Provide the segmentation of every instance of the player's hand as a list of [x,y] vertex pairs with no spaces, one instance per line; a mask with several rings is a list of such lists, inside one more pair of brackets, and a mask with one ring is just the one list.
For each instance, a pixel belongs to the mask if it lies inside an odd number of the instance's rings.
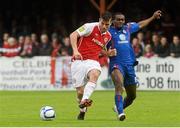
[[73,55],[73,59],[76,60],[83,60],[83,58],[81,54],[77,51],[78,52],[74,52]]
[[117,54],[117,50],[115,49],[110,49],[112,48],[108,49],[108,56],[113,57],[111,56],[116,56]]
[[160,19],[162,15],[162,11],[160,10],[156,10],[158,11],[155,11],[153,15],[154,19]]

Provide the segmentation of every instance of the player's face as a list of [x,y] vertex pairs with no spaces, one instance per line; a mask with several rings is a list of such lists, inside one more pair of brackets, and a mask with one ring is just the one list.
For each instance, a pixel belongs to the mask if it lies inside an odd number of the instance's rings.
[[111,24],[111,19],[108,21],[102,20],[104,19],[100,19],[99,22],[99,26],[100,30],[102,33],[106,32],[109,28]]
[[121,14],[122,15],[118,14],[120,15],[115,15],[114,23],[115,27],[119,28],[122,27],[125,22],[125,16]]

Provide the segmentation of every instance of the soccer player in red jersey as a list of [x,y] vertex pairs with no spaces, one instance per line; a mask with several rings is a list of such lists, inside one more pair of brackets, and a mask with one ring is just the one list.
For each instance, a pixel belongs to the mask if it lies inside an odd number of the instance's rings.
[[[96,87],[96,83],[101,72],[101,68],[99,63],[98,61],[100,52],[105,48],[107,43],[111,40],[111,35],[108,31],[109,28],[111,24],[112,16],[110,12],[106,12],[100,17],[99,22],[87,23],[82,26],[70,34],[70,39],[73,51],[73,55],[71,69],[72,79],[73,85],[76,89],[77,93],[77,98],[79,102],[80,113],[79,114],[77,118],[77,119],[82,120],[84,120],[85,112],[87,111],[87,107],[91,105],[92,101],[93,100],[89,99]],[[117,53],[116,52],[113,48],[111,50],[107,52],[112,55]]]

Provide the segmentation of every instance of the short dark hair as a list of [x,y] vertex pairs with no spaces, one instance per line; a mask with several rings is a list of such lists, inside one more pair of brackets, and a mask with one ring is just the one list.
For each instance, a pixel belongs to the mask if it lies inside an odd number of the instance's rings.
[[106,11],[107,12],[104,12],[101,16],[102,19],[106,21],[110,21],[108,20],[112,19],[112,14],[110,12]]
[[113,19],[115,19],[116,15],[123,15],[125,18],[125,15],[123,13],[119,12],[115,12],[113,15]]

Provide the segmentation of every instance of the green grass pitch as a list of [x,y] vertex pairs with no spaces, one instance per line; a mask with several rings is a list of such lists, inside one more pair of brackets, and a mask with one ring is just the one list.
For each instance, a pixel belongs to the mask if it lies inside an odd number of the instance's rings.
[[[180,92],[170,92],[148,91],[137,91],[137,98],[133,105],[127,108],[125,112],[127,116],[126,120],[122,122],[117,120],[116,114],[112,110],[114,102],[114,91],[95,91],[91,98],[92,98],[94,102],[92,107],[89,108],[85,120],[83,121],[76,120],[76,117],[79,111],[76,101],[76,91],[0,91],[0,126],[7,127],[15,126],[18,127],[28,127],[32,126],[41,127],[78,127],[124,127],[139,127],[143,126],[146,127],[153,126],[157,127],[164,126],[162,127],[176,126],[180,126]],[[46,105],[49,105],[54,107],[57,116],[55,120],[51,121],[42,121],[39,117],[39,111],[41,107]]]

